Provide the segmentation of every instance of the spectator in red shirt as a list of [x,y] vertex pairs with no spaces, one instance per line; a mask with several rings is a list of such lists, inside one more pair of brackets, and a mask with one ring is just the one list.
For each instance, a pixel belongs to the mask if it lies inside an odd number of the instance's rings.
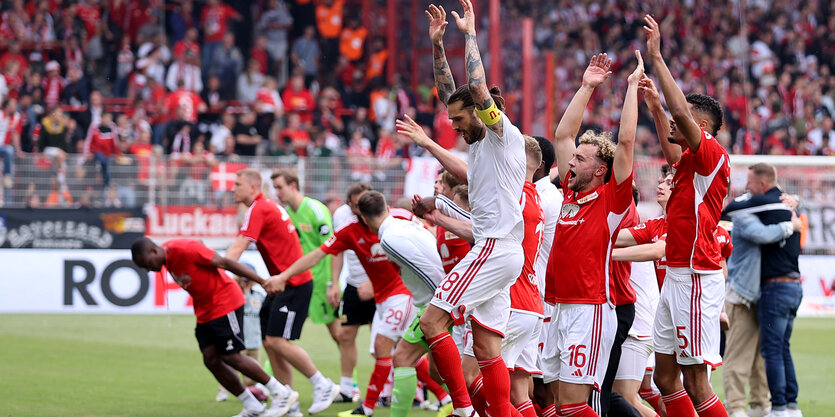
[[113,117],[111,113],[106,112],[101,115],[101,123],[93,129],[86,142],[84,150],[85,156],[88,160],[94,158],[101,166],[103,179],[105,188],[110,185],[109,159],[112,155],[121,155],[118,144],[118,136],[116,132],[117,128],[113,122]]
[[288,86],[282,95],[282,100],[284,104],[286,112],[294,112],[300,115],[302,123],[307,124],[311,123],[313,119],[313,112],[315,104],[312,94],[304,85],[304,76],[297,74],[292,76]]
[[[219,255],[199,241],[182,239],[169,241],[159,246],[149,239],[144,237],[135,241],[131,248],[132,261],[139,267],[147,270],[160,272],[165,268],[175,281],[192,296],[197,322],[195,332],[205,365],[225,389],[237,396],[245,406],[242,415],[280,415],[286,412],[298,394],[280,384],[275,378],[268,375],[255,360],[240,353],[245,347],[243,341],[243,310],[245,299],[241,289],[235,281],[220,271],[222,269],[260,284],[266,283],[255,271],[235,260]],[[272,395],[272,407],[268,411],[243,384],[237,374],[232,369],[239,371],[248,377],[265,385]]]
[[200,46],[198,42],[198,31],[196,27],[191,27],[186,30],[184,38],[175,43],[172,51],[175,59],[176,59],[185,54],[186,52],[191,51],[195,57],[200,57]]
[[262,74],[266,75],[269,68],[269,62],[268,39],[264,34],[257,36],[255,44],[250,52],[251,59],[252,59],[258,62],[258,71]]
[[91,0],[81,0],[76,9],[77,16],[83,21],[88,39],[96,36],[99,22],[101,19],[101,13],[98,5],[94,4]]
[[234,9],[225,4],[221,4],[219,0],[208,0],[201,13],[200,23],[203,30],[203,54],[202,58],[203,72],[208,73],[211,61],[215,53],[215,51],[221,47],[224,36],[228,30],[228,19],[242,20],[242,17]]
[[308,156],[307,148],[310,143],[310,136],[307,130],[302,127],[300,116],[294,112],[287,115],[287,127],[280,132],[279,136],[279,140],[283,142],[283,145],[291,145],[292,151],[299,156]]
[[19,70],[21,73],[25,72],[28,67],[28,62],[24,55],[20,51],[20,46],[19,42],[15,41],[9,42],[8,51],[4,52],[0,58],[0,68],[7,68],[9,61],[16,61],[19,65]]

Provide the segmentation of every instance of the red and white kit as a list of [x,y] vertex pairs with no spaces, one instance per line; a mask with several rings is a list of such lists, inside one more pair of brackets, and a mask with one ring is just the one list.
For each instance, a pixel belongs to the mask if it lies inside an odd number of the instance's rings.
[[675,355],[679,364],[688,365],[707,363],[716,366],[720,365],[719,342],[720,335],[719,318],[724,300],[725,284],[720,265],[720,254],[714,236],[728,188],[730,171],[727,152],[709,133],[702,131],[702,138],[697,152],[688,148],[683,153],[680,161],[673,165],[674,173],[672,191],[667,208],[667,228],[676,232],[668,235],[666,247],[667,271],[655,321],[654,340],[656,353]]

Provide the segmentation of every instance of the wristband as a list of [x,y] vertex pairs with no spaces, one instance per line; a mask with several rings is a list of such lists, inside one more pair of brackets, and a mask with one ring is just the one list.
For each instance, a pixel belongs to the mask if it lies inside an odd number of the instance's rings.
[[497,123],[501,120],[501,111],[496,108],[495,101],[488,108],[483,110],[476,108],[476,111],[479,117],[483,122],[489,126],[495,125]]

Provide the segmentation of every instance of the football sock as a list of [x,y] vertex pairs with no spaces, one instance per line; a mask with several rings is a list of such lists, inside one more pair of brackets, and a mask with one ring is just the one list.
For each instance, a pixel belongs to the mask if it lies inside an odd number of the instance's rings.
[[519,413],[524,417],[537,417],[536,411],[533,404],[530,400],[524,402],[515,406]]
[[683,417],[696,417],[696,413],[692,403],[685,390],[684,389],[669,395],[661,396],[668,416]]
[[363,406],[372,411],[375,407],[378,399],[391,371],[392,365],[392,359],[389,355],[389,357],[376,358],[375,368],[370,378]]
[[286,394],[287,387],[278,382],[274,377],[270,377],[270,380],[265,385],[267,389],[271,393],[279,393],[283,395]]
[[478,412],[479,416],[487,416],[486,410],[486,406],[484,400],[483,379],[483,375],[478,375],[469,388],[469,392],[472,404],[475,410]]
[[391,417],[404,417],[408,416],[410,410],[416,393],[417,385],[417,371],[411,367],[399,367],[394,369],[394,381],[392,394],[391,413]]
[[457,348],[452,338],[448,332],[444,332],[436,336],[426,339],[429,345],[434,359],[437,365],[438,370],[449,389],[453,404],[456,409],[470,407],[471,403],[467,390],[466,383],[464,379],[460,356]]
[[696,411],[700,417],[728,417],[727,412],[722,403],[715,394],[713,396],[696,407]]
[[532,400],[532,405],[537,416],[539,417],[543,417],[543,413],[542,415],[543,410],[542,409],[537,402],[533,402]]
[[247,410],[264,410],[264,405],[262,405],[248,389],[244,389],[242,393],[237,396],[243,404],[244,408]]
[[515,410],[510,403],[510,377],[508,371],[501,355],[494,358],[477,362],[484,379],[483,388],[485,397],[490,399],[487,407],[489,414],[495,416],[510,416],[514,415]]
[[353,377],[348,377],[342,376],[340,379],[340,392],[349,398],[353,395],[353,391],[354,381]]
[[415,366],[417,377],[436,397],[440,401],[441,401],[450,396],[440,385],[431,378],[429,371],[429,362],[426,357],[422,357]]
[[557,412],[556,405],[552,404],[544,408],[542,413],[543,417],[557,417]]
[[639,393],[640,397],[652,406],[655,411],[660,414],[660,405],[659,403],[661,399],[660,395],[655,393],[650,389],[648,390],[640,390]]
[[327,383],[327,380],[320,371],[317,371],[314,375],[309,378],[310,381],[314,387],[318,387],[323,385]]
[[559,409],[559,416],[568,417],[596,417],[599,415],[586,403],[578,403],[576,404],[571,404],[561,405]]

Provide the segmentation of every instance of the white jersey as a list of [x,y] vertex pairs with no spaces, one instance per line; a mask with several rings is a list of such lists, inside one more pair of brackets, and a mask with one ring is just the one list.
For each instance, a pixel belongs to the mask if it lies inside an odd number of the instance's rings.
[[544,229],[539,256],[535,263],[534,268],[538,281],[539,291],[544,300],[545,293],[546,272],[552,246],[554,242],[555,231],[559,219],[563,197],[562,192],[551,182],[549,177],[546,176],[534,183],[540,197],[544,218]]
[[[347,250],[343,252],[343,266],[340,275],[340,280],[344,280],[347,284],[354,287],[358,287],[369,279],[367,273],[353,250]],[[353,217],[355,216],[347,204],[343,204],[334,211],[332,218],[334,230],[338,230],[352,221]]]
[[400,267],[400,275],[404,284],[412,294],[414,305],[420,307],[428,304],[445,275],[441,259],[437,249],[436,239],[431,232],[417,223],[396,218],[390,215],[381,224],[378,231],[381,245],[389,260]]
[[659,290],[653,262],[649,261],[645,262],[632,262],[631,269],[630,282],[636,293],[635,314],[633,323],[628,335],[640,340],[647,339],[651,339],[656,312],[659,300]]
[[438,194],[435,198],[435,208],[441,211],[445,215],[454,219],[470,222],[472,221],[471,217],[471,213],[460,207],[444,195]]
[[485,128],[485,138],[470,145],[468,151],[468,164],[467,177],[469,185],[469,198],[472,216],[474,238],[477,243],[488,238],[502,239],[510,236],[521,243],[523,235],[523,218],[520,203],[526,172],[526,164],[525,141],[519,129],[502,113],[503,130],[504,136],[500,137],[489,128]]

